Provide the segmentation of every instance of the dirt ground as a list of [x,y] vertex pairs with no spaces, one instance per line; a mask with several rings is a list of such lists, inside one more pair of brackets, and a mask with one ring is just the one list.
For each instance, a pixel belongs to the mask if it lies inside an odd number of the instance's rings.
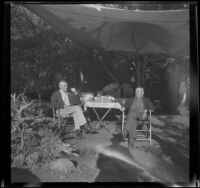
[[[120,134],[116,130],[117,122],[107,122],[106,128],[110,131],[108,132],[105,128],[100,129],[98,134],[86,134],[84,138],[72,138],[70,142],[79,148],[80,153],[78,157],[76,157],[77,165],[73,172],[69,174],[62,174],[53,172],[46,166],[35,169],[31,169],[31,172],[40,178],[41,182],[162,182],[176,184],[180,184],[189,181],[189,118],[181,116],[152,116],[152,140],[151,144],[146,141],[137,141],[133,150],[128,150],[128,145],[127,141],[121,142]],[[93,122],[94,125],[97,122]]]

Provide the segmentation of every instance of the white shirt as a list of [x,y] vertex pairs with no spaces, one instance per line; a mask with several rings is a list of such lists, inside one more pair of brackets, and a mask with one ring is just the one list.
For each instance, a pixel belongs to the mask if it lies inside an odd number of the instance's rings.
[[60,89],[61,95],[63,100],[65,104],[66,105],[70,106],[69,98],[68,97],[68,93],[63,91],[63,90]]

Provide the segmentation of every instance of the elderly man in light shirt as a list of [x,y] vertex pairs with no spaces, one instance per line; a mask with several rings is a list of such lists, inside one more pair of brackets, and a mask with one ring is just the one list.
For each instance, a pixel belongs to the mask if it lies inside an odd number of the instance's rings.
[[64,118],[69,117],[70,115],[73,117],[75,126],[74,131],[78,131],[78,132],[83,130],[87,131],[89,130],[87,127],[87,122],[84,116],[83,111],[80,105],[80,97],[76,91],[75,88],[71,88],[71,92],[69,92],[67,91],[68,87],[68,85],[66,81],[65,80],[61,80],[59,83],[59,90],[53,93],[53,94],[51,97],[51,104],[52,106],[60,109],[60,116]]
[[125,101],[123,105],[121,98],[115,99],[118,102],[122,103],[123,108],[120,110],[125,111],[126,108],[128,110],[127,121],[124,128],[122,132],[122,136],[124,140],[127,136],[128,138],[129,144],[129,148],[132,149],[133,149],[136,139],[136,127],[138,123],[139,120],[145,120],[147,117],[147,110],[152,110],[153,112],[155,108],[153,104],[149,98],[148,97],[144,97],[144,88],[141,86],[137,86],[137,88],[135,90],[135,95],[134,97],[125,99]]

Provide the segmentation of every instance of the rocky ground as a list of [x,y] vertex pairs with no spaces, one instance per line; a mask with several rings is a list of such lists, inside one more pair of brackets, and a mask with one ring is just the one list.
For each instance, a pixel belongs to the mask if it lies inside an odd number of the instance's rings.
[[[189,176],[189,118],[182,116],[152,116],[152,143],[150,144],[145,141],[137,141],[133,150],[128,150],[128,145],[127,141],[121,142],[120,134],[116,133],[117,122],[107,122],[107,130],[103,128],[99,130],[99,133],[93,134],[86,134],[85,137],[73,137],[67,141],[79,149],[78,155],[71,161],[63,157],[40,168],[30,169],[31,172],[39,178],[41,182],[120,182],[156,182],[173,182],[173,184],[180,184],[180,182],[188,182]],[[97,122],[93,122],[92,125],[93,126]]]

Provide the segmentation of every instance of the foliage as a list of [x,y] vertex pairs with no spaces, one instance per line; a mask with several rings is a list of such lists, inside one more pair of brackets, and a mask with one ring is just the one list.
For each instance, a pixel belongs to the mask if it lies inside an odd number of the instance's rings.
[[59,153],[57,149],[59,144],[60,138],[59,140],[59,136],[54,133],[53,133],[51,129],[47,130],[46,130],[41,133],[42,134],[41,136],[42,138],[40,142],[40,146],[39,151],[41,158],[41,162],[47,162],[51,160],[56,158],[57,157]]
[[52,122],[52,118],[46,117],[45,116],[45,110],[43,110],[41,102],[28,99],[27,97],[22,94],[17,95],[12,93],[11,98],[11,157],[14,162],[16,162],[16,158],[20,158],[22,163],[21,166],[23,163],[22,161],[26,162],[25,161],[27,156],[36,151],[38,146],[39,148],[40,143],[39,141],[41,136],[40,134],[41,130],[37,131],[38,127],[42,128],[41,124],[44,124],[46,127],[45,122],[47,123]]
[[69,144],[65,144],[60,141],[60,132],[55,131],[54,128],[53,119],[47,115],[48,110],[50,109],[49,104],[39,101],[35,100],[31,100],[22,93],[18,95],[14,94],[11,95],[11,152],[12,166],[21,167],[25,165],[30,167],[44,163],[47,163],[52,160],[60,156],[60,152],[62,151],[68,154],[68,158],[73,158],[72,152],[73,148]]

